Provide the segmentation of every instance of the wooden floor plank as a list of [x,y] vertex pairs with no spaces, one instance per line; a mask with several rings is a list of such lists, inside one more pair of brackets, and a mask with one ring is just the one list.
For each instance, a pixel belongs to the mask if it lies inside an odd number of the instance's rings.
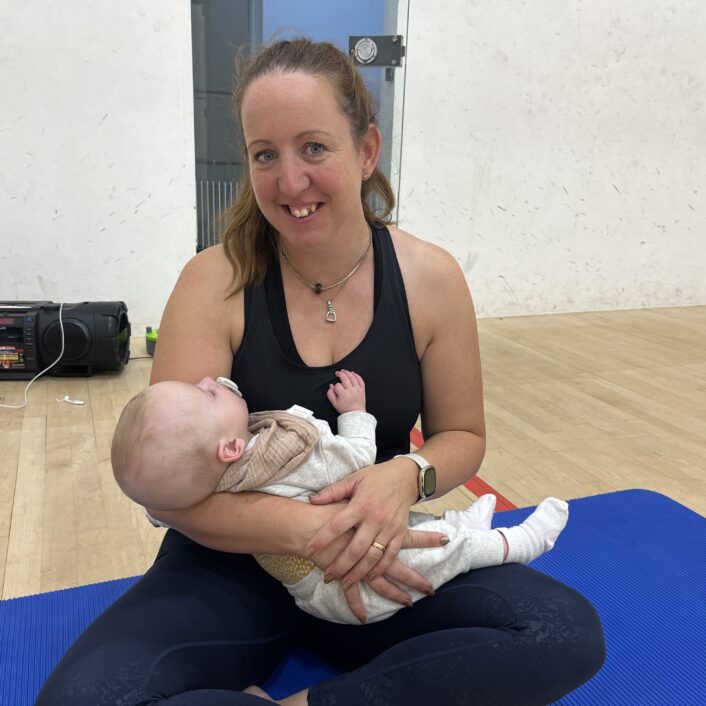
[[[0,452],[0,539],[7,539],[9,535],[13,504],[14,500],[16,479],[21,449],[22,426],[24,417],[22,410],[14,410],[10,412],[0,409],[0,423],[2,430],[2,448]],[[0,575],[4,568],[5,555],[0,555]],[[0,587],[3,582],[0,578]]]
[[[44,488],[46,419],[38,416],[23,418],[21,438],[21,450],[18,465],[14,499],[10,523],[2,597],[9,598],[41,591],[41,572]],[[72,556],[64,556],[63,561],[71,562]]]
[[46,422],[47,426],[45,463],[43,477],[43,496],[41,564],[41,591],[48,591],[78,583],[76,533],[76,514],[73,501],[74,485],[73,470],[74,464],[72,444],[71,416],[78,407],[74,405],[55,401],[69,394],[71,400],[79,397],[69,389],[74,386],[71,380],[48,378],[37,382],[47,391]]

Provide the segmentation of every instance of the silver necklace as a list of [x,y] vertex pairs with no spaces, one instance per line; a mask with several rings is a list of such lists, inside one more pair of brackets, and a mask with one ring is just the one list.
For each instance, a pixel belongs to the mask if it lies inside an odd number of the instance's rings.
[[[282,246],[279,246],[279,252],[284,262],[298,279],[309,288],[313,290],[316,295],[320,295],[324,291],[338,287],[346,283],[358,270],[365,260],[372,244],[372,237],[371,237],[362,256],[349,273],[336,282],[328,285],[323,285],[319,283],[312,284],[303,277],[292,264]],[[325,302],[327,309],[324,319],[329,323],[335,323],[337,316],[331,299],[326,299]]]

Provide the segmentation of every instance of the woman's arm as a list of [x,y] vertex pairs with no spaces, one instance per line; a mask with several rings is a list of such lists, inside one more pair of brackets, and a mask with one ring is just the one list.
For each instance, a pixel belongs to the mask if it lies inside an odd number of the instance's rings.
[[[391,230],[404,280],[423,385],[422,425],[426,440],[419,452],[437,468],[437,496],[442,495],[470,478],[477,472],[485,452],[485,436],[480,359],[474,310],[465,277],[455,260],[442,249],[417,239],[396,229]],[[342,532],[355,528],[354,539],[326,572],[333,576],[352,583],[385,572],[400,551],[410,505],[417,501],[417,466],[410,459],[398,458],[358,472],[322,492],[313,502],[326,503],[351,498],[348,506],[314,536],[308,547],[318,552]],[[371,546],[374,541],[388,547],[384,553]]]
[[231,271],[221,246],[215,246],[205,250],[190,260],[184,268],[169,298],[162,317],[152,370],[150,384],[168,380],[196,383],[206,376],[229,376],[233,361],[233,353],[241,344],[244,326],[244,301],[242,292],[232,297],[228,297]]
[[[244,327],[244,301],[242,292],[230,297],[231,268],[220,245],[207,249],[189,261],[182,272],[167,303],[161,322],[150,383],[173,380],[195,383],[205,377],[230,376],[234,352],[241,344]],[[303,520],[306,508],[299,502],[258,493],[222,493],[212,495],[198,505],[179,511],[149,511],[152,515],[203,545],[223,551],[251,553],[258,552],[278,553],[299,550],[306,534]]]
[[254,492],[229,493],[223,492],[213,494],[197,505],[177,511],[160,511],[148,509],[149,514],[184,534],[200,544],[216,550],[235,553],[303,554],[308,539],[319,526],[329,518],[332,512],[321,514],[303,502],[264,493]]
[[[401,263],[405,277],[408,299],[423,381],[422,430],[426,441],[418,452],[437,468],[437,498],[468,480],[477,473],[485,452],[485,429],[481,367],[475,312],[465,276],[455,259],[443,249],[412,238],[408,248],[400,248],[403,253]],[[416,479],[417,465],[404,459]]]

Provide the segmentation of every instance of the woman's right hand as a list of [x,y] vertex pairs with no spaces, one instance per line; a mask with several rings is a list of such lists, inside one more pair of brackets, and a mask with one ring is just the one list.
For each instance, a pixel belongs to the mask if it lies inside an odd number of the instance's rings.
[[[433,586],[429,580],[397,559],[395,559],[384,574],[371,580],[365,579],[366,583],[380,595],[404,606],[412,606],[412,597],[400,586],[433,596]],[[325,571],[347,547],[354,534],[352,529],[331,542],[326,548],[308,557],[318,568]],[[430,548],[439,546],[438,533],[433,533],[408,529],[401,548]],[[346,588],[343,592],[349,606],[354,615],[361,623],[365,623],[367,616],[357,583]],[[321,526],[339,512],[345,503],[334,503],[326,506],[310,506],[314,512],[312,517]]]

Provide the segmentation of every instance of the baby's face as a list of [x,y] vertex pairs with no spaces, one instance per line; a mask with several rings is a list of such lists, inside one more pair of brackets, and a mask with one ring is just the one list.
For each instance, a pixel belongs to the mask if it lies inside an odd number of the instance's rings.
[[248,419],[248,408],[242,396],[210,377],[205,377],[195,385],[198,394],[202,396],[202,403],[206,412],[203,420],[213,429],[226,433],[240,434],[243,430],[247,431]]

